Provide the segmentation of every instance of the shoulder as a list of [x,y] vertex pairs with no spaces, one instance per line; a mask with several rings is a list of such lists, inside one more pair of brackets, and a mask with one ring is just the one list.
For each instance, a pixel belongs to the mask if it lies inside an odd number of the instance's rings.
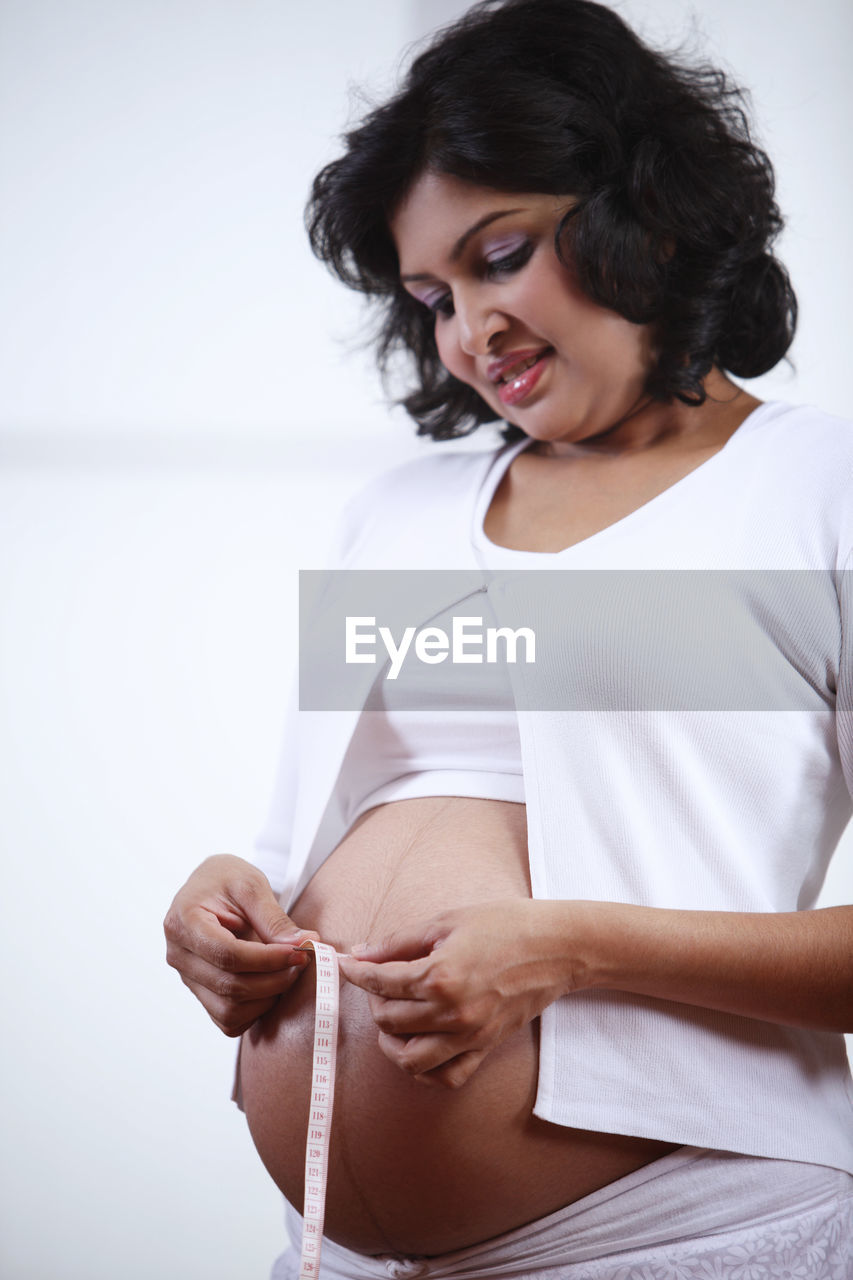
[[393,501],[398,497],[417,497],[423,494],[428,501],[439,495],[449,487],[453,491],[465,490],[479,481],[506,446],[490,449],[437,452],[400,464],[374,477],[351,499],[352,505],[361,505],[370,501]]
[[781,466],[800,467],[805,460],[809,462],[809,471],[830,476],[834,467],[840,464],[845,471],[853,466],[853,420],[829,413],[812,405],[799,405],[778,401],[768,401],[761,405],[744,424],[757,447],[772,451]]
[[845,562],[853,549],[853,421],[808,404],[800,405],[777,401],[763,403],[742,426],[744,450],[735,455],[746,467],[754,499],[776,513],[786,513],[791,525],[799,528],[801,537],[817,537],[820,546],[836,565]]
[[354,494],[346,504],[340,521],[338,543],[341,563],[349,561],[367,544],[381,544],[386,538],[417,538],[425,535],[430,528],[441,527],[467,519],[477,495],[492,466],[508,446],[491,449],[438,452],[400,464],[376,476]]
[[793,518],[801,522],[817,522],[836,532],[841,547],[853,545],[853,421],[827,412],[810,405],[794,405],[781,402],[766,402],[744,424],[743,451],[734,455],[747,466],[756,495],[761,492],[779,507],[787,506]]

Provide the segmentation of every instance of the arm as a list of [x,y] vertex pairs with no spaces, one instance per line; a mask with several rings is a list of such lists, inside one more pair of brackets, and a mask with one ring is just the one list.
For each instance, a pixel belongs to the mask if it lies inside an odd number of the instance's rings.
[[318,934],[298,928],[280,906],[264,874],[237,856],[220,855],[206,859],[192,874],[172,902],[164,922],[168,960],[225,1035],[238,1036],[273,1005],[281,994],[290,989],[308,961],[307,953],[295,949],[304,938],[318,938]]
[[[309,954],[295,948],[306,938],[320,939],[318,933],[300,928],[284,913],[271,886],[281,887],[286,881],[291,835],[299,790],[298,678],[291,685],[274,786],[266,821],[255,845],[255,865],[236,857],[221,855],[209,858],[196,869],[175,897],[164,920],[168,960],[225,1035],[239,1036],[275,1004],[280,995],[288,991],[310,960]],[[370,505],[360,493],[350,500],[340,518],[332,544],[331,566],[344,568]],[[370,497],[370,486],[363,493]]]
[[853,1031],[853,905],[785,913],[750,913],[673,910],[589,902],[592,939],[590,985],[600,989],[615,989],[687,1003],[761,1020],[824,1031]]
[[371,993],[371,1008],[386,1055],[416,1077],[453,1086],[464,1083],[491,1049],[561,996],[584,990],[619,990],[784,1024],[834,1031],[853,1029],[853,906],[776,914],[657,909],[608,902],[512,900],[444,913],[428,930],[384,945],[362,949],[341,963],[347,979]]

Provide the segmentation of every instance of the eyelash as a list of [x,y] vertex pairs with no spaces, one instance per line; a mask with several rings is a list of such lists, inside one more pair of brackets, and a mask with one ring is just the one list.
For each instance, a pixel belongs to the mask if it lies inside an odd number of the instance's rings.
[[[496,280],[506,275],[511,275],[526,265],[532,255],[534,246],[530,241],[526,241],[517,248],[499,258],[484,261],[482,273],[486,280]],[[440,296],[435,302],[426,302],[427,309],[434,315],[448,318],[453,315],[453,303],[450,291]]]

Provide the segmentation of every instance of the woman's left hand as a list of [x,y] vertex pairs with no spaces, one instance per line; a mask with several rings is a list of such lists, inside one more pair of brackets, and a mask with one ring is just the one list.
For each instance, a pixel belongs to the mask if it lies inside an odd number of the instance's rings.
[[553,903],[535,900],[513,899],[444,911],[427,926],[376,945],[362,945],[339,959],[345,978],[369,994],[371,1013],[379,1029],[379,1046],[391,1061],[423,1083],[438,1083],[454,1088],[466,1083],[492,1048],[539,1015],[547,1005],[578,986],[569,939],[554,932]]

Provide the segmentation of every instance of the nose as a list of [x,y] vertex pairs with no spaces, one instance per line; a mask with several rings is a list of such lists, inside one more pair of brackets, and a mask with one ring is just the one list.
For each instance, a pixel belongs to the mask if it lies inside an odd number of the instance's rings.
[[459,345],[468,356],[483,356],[491,354],[494,341],[497,336],[508,328],[508,319],[486,299],[479,295],[468,295],[454,296],[454,309],[457,320]]

